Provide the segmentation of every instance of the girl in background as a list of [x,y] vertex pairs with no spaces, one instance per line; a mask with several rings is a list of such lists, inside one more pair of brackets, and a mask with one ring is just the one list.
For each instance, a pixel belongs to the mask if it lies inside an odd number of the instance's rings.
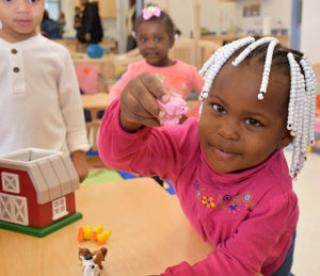
[[193,91],[200,93],[203,83],[203,79],[198,73],[195,67],[178,60],[173,60],[168,56],[169,51],[174,45],[176,29],[173,22],[169,16],[157,6],[150,6],[143,9],[142,14],[136,19],[134,28],[137,43],[140,53],[144,60],[129,65],[127,71],[117,83],[111,88],[110,95],[111,100],[120,95],[127,83],[140,74],[144,72],[148,72],[154,74],[162,81],[164,86],[168,91],[180,94],[184,99]]

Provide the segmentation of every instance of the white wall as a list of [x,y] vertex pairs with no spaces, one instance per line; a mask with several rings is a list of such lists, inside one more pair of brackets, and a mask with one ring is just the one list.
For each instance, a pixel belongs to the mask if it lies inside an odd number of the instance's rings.
[[226,32],[235,32],[239,19],[237,13],[237,4],[234,2],[222,2],[218,0],[201,0],[201,27],[204,27],[210,31],[213,31],[217,33]]
[[61,1],[61,9],[65,14],[66,20],[66,24],[64,30],[64,36],[67,37],[74,37],[75,35],[75,31],[73,28],[74,9],[75,4],[75,0],[71,0],[67,1]]
[[[182,32],[183,36],[189,37],[192,29],[192,1],[190,0],[173,0],[168,3],[166,0],[155,0],[151,1],[145,0],[145,4],[152,3],[159,6],[163,9],[164,9],[169,13],[175,24],[178,29]],[[169,8],[169,10],[165,9]]]
[[[204,27],[210,31],[213,31],[217,33],[226,32],[242,32],[246,33],[249,30],[261,31],[263,27],[263,21],[266,16],[269,22],[270,20],[270,29],[278,28],[290,28],[291,14],[291,0],[243,0],[226,2],[219,0],[201,0],[201,27]],[[193,9],[192,4],[193,0],[145,0],[145,4],[151,2],[158,5],[163,8],[169,6],[169,12],[177,26],[182,32],[184,36],[189,37],[192,30],[192,15]],[[257,3],[261,3],[261,15],[256,17],[248,18],[243,18],[242,15],[243,6],[250,4],[255,4]]]
[[[201,22],[200,26],[212,31],[219,33],[222,31],[228,31],[233,30],[238,22],[234,16],[236,12],[236,3],[228,3],[222,2],[218,0],[201,0]],[[178,29],[182,30],[182,35],[189,38],[192,31],[193,5],[193,0],[155,0],[151,1],[145,0],[145,4],[150,2],[158,5],[162,8],[169,8],[168,12],[172,18]]]
[[270,16],[271,18],[271,27],[274,28],[290,28],[291,20],[291,9],[292,3],[291,5],[292,0],[265,0],[263,1],[262,2],[262,16]]
[[[265,17],[270,23],[270,29],[290,29],[291,19],[291,0],[247,0],[243,1],[239,1],[237,4],[237,8],[239,21],[239,27],[245,32],[250,29],[257,31],[257,32],[263,29],[263,21]],[[261,15],[255,17],[243,18],[242,15],[243,7],[249,4],[256,4],[261,3],[261,12],[260,10]]]
[[319,13],[320,9],[320,0],[304,0],[303,3],[302,13],[301,36],[301,49],[306,55],[312,63],[320,63],[320,33],[319,29],[320,23],[320,17]]

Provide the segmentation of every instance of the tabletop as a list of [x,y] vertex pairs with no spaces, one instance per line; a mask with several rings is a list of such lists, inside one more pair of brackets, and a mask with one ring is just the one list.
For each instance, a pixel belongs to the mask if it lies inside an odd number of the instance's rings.
[[100,248],[91,241],[80,243],[76,239],[79,226],[102,224],[105,229],[112,229],[112,234],[106,245],[108,253],[101,276],[159,275],[167,267],[178,263],[184,260],[193,263],[205,257],[212,249],[208,244],[202,241],[192,228],[182,212],[179,205],[177,197],[169,194],[150,178],[137,178],[135,179],[81,187],[76,193],[77,210],[83,214],[83,219],[65,227],[43,238],[38,238],[0,229],[0,246],[2,254],[0,261],[2,274],[7,276],[34,275],[48,276],[75,275],[81,275],[81,266],[78,257],[78,247],[87,247],[93,250]]
[[81,95],[81,99],[83,107],[87,109],[105,109],[109,103],[108,96],[108,94],[106,93],[97,93],[95,94],[89,94]]

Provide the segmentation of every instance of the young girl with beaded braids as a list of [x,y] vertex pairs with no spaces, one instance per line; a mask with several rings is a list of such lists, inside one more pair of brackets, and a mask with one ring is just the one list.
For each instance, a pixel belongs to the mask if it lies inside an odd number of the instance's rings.
[[134,27],[135,32],[135,36],[140,54],[144,59],[129,65],[127,70],[121,78],[111,89],[109,99],[112,100],[121,94],[128,82],[143,72],[148,72],[154,74],[160,79],[167,90],[179,94],[185,99],[193,91],[200,94],[203,83],[203,79],[198,73],[195,67],[178,60],[174,60],[169,57],[169,50],[173,47],[175,40],[175,36],[176,30],[173,22],[169,15],[156,6],[148,6],[142,10],[141,15],[136,19]]
[[[294,239],[298,216],[297,198],[292,189],[292,179],[296,177],[302,168],[305,160],[307,146],[313,141],[313,128],[315,104],[315,76],[309,64],[302,54],[282,47],[275,38],[269,37],[258,39],[247,37],[231,43],[218,50],[200,70],[206,80],[200,98],[202,106],[199,122],[191,118],[182,125],[163,127],[159,127],[159,119],[163,114],[159,101],[165,102],[169,100],[159,80],[147,74],[142,75],[130,82],[124,90],[120,100],[115,100],[109,107],[103,120],[100,132],[99,151],[104,162],[110,166],[127,170],[144,175],[158,175],[163,178],[172,180],[183,210],[198,233],[214,247],[213,252],[205,259],[194,264],[183,262],[168,268],[162,275],[234,276],[253,275],[260,273],[264,275],[290,275]],[[282,151],[291,141],[293,145],[293,152],[290,171]]]

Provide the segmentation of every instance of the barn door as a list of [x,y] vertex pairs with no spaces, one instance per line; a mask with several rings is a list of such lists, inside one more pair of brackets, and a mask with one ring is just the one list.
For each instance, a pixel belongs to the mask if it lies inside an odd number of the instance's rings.
[[9,195],[8,194],[0,193],[0,220],[2,220],[10,222],[24,225],[28,225],[29,223],[28,217],[27,200],[25,197]]

